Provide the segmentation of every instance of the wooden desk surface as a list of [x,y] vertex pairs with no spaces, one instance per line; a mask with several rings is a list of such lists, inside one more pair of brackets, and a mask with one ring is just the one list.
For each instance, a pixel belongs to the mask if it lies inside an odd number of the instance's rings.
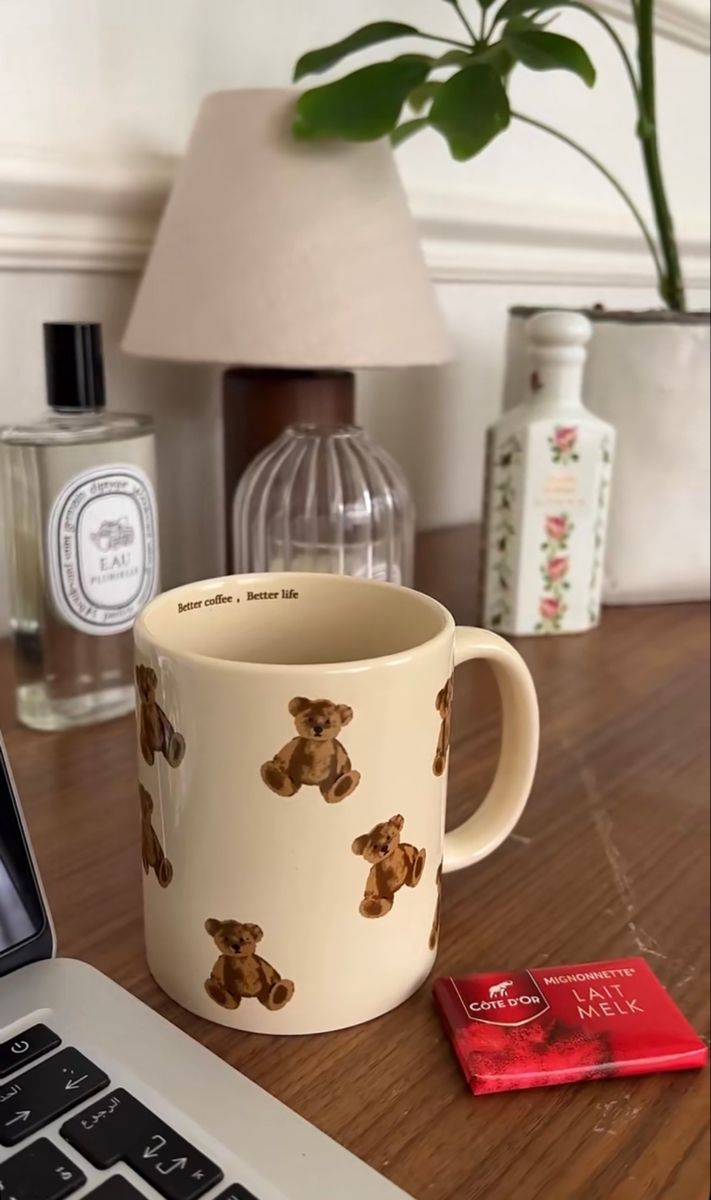
[[[473,1098],[468,1092],[432,1006],[428,985],[397,1011],[361,1028],[315,1037],[290,1039],[235,1033],[185,1013],[162,994],[149,975],[143,955],[134,730],[131,718],[71,734],[37,734],[18,728],[13,717],[9,647],[0,648],[0,717],[50,900],[62,955],[81,958],[96,966],[421,1200],[708,1200],[708,1072],[679,1073]],[[708,1036],[708,768],[709,630],[707,605],[606,610],[601,630],[580,637],[522,641],[518,644],[537,682],[542,712],[542,749],[534,793],[515,834],[496,854],[470,870],[446,877],[438,973],[559,964],[643,953],[702,1036]],[[455,823],[477,803],[492,775],[498,744],[498,710],[487,668],[473,663],[458,670],[450,779],[450,823]],[[474,560],[471,528],[426,535],[420,542],[420,586],[447,603],[461,624],[473,617]]]

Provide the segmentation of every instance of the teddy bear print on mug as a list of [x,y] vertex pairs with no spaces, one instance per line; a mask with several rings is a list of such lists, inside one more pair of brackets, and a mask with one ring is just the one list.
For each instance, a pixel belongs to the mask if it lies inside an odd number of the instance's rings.
[[283,978],[268,962],[255,953],[257,943],[264,937],[259,925],[231,920],[218,920],[210,918],[205,923],[205,930],[214,940],[220,954],[205,984],[205,991],[215,1003],[228,1010],[237,1010],[243,998],[255,998],[270,1011],[278,1011],[286,1005],[294,994],[294,982]]
[[143,870],[147,876],[152,868],[161,887],[166,888],[171,882],[173,878],[173,868],[165,853],[152,824],[152,815],[154,804],[152,797],[144,787],[139,784],[142,823],[141,840],[141,846]]
[[350,759],[338,737],[342,730],[353,719],[353,711],[348,705],[335,703],[325,699],[310,700],[304,697],[294,697],[287,707],[295,722],[297,736],[293,738],[270,760],[261,766],[261,776],[266,785],[279,796],[292,797],[305,785],[318,787],[323,798],[328,803],[337,803],[349,796],[360,783],[360,773],[352,768]]
[[415,888],[422,876],[426,858],[426,851],[409,844],[400,842],[400,833],[404,824],[403,816],[398,814],[372,828],[369,833],[359,836],[352,844],[353,853],[364,858],[371,865],[359,911],[365,918],[376,918],[384,916],[392,909],[395,895],[403,886]]
[[141,754],[148,765],[153,765],[156,753],[162,753],[170,767],[177,767],[181,762],[185,753],[185,740],[181,734],[177,733],[155,698],[158,684],[158,677],[154,669],[138,664],[135,672],[139,703],[138,717]]
[[441,724],[433,766],[433,771],[436,776],[441,776],[445,770],[449,748],[451,715],[453,692],[453,680],[451,676],[438,693],[435,702],[435,707],[441,718]]

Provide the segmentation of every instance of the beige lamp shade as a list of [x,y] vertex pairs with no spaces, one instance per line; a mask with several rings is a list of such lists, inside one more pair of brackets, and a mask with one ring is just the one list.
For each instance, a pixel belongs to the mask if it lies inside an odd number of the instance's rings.
[[408,366],[441,363],[450,357],[447,339],[391,150],[387,144],[299,143],[292,138],[290,127],[295,91],[280,89],[222,91],[204,99],[139,288],[122,347],[129,353],[157,358],[261,367],[332,369]]

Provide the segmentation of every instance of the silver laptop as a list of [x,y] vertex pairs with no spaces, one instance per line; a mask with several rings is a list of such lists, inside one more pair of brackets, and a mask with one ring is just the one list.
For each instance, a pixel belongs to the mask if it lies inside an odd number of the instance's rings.
[[[82,962],[56,957],[53,927],[3,745],[0,741],[0,1200],[227,1200],[407,1200],[407,1195],[103,975]],[[348,1078],[334,1079],[333,1089],[348,1087]],[[289,1055],[288,1042],[280,1041],[278,1055]]]

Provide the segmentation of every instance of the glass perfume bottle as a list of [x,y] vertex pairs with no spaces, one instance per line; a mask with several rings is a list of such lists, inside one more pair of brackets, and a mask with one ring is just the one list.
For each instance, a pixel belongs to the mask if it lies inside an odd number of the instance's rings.
[[599,623],[604,551],[616,431],[584,406],[582,396],[584,370],[592,326],[584,316],[570,310],[536,314],[526,325],[530,366],[527,395],[488,429],[484,508],[482,583],[484,625],[509,635],[581,633]]
[[413,582],[414,509],[406,482],[396,462],[358,426],[326,427],[303,425],[288,428],[249,465],[236,490],[233,513],[234,560],[237,572],[300,571],[353,575],[409,585]]
[[18,720],[33,729],[58,730],[109,719],[133,709],[133,659],[131,629],[136,615],[158,588],[158,537],[155,492],[155,459],[153,421],[147,416],[106,413],[100,325],[53,324],[44,326],[45,356],[50,412],[34,424],[4,428],[0,433]]

